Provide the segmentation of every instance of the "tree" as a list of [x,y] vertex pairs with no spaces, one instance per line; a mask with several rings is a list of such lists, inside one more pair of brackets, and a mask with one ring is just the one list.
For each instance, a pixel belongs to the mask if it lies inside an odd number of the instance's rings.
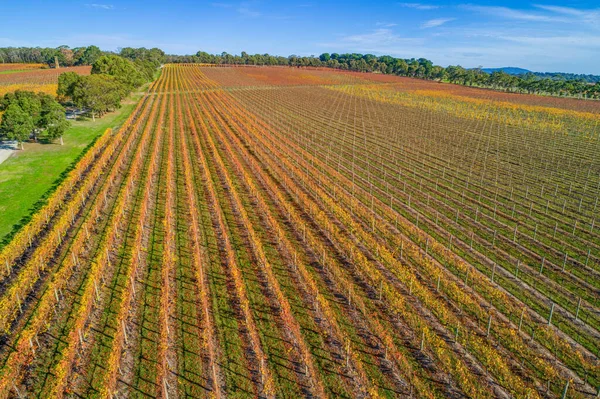
[[65,109],[56,101],[52,97],[48,96],[49,98],[42,99],[42,110],[39,124],[45,128],[45,136],[52,140],[60,137],[60,144],[63,145],[63,134],[70,126],[70,122],[65,117]]
[[37,130],[33,129],[40,127],[41,105],[41,99],[43,95],[28,91],[17,90],[13,93],[7,93],[0,104],[0,109],[7,109],[11,104],[15,104],[30,117],[34,126],[30,133],[34,133],[34,137],[37,141]]
[[101,50],[96,46],[91,46],[87,47],[83,52],[83,53],[77,62],[78,65],[91,65],[95,63],[97,59],[99,59],[102,55],[103,54]]
[[93,64],[91,72],[93,74],[106,74],[115,77],[118,81],[127,86],[130,90],[143,84],[145,80],[141,73],[136,67],[133,62],[129,60],[116,55],[106,55],[97,59],[95,63]]
[[320,61],[325,62],[329,61],[332,58],[329,53],[324,53],[319,56]]
[[62,74],[58,78],[58,83],[57,96],[63,100],[68,98],[72,98],[73,94],[73,90],[75,86],[79,79],[79,75],[75,72],[67,72]]
[[23,142],[28,139],[34,128],[33,118],[16,103],[11,103],[6,109],[2,116],[2,120],[0,123],[0,134],[1,134],[10,140],[16,140],[20,145],[22,150],[24,149]]
[[119,108],[121,100],[127,92],[121,83],[117,81],[115,77],[102,74],[94,74],[80,77],[74,87],[72,96],[73,100],[79,107],[89,109],[95,122],[95,115],[101,115],[106,112]]

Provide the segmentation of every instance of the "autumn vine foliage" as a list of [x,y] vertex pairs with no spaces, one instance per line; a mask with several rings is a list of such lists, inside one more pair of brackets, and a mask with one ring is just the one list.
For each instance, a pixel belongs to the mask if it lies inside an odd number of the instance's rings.
[[276,397],[439,398],[456,397],[595,398],[600,381],[598,296],[600,276],[598,121],[600,106],[571,99],[519,97],[392,76],[323,69],[166,64],[123,126],[102,135],[33,218],[0,253],[0,326],[3,334],[0,352],[0,398],[35,397],[73,397],[111,398],[138,395],[166,398]]

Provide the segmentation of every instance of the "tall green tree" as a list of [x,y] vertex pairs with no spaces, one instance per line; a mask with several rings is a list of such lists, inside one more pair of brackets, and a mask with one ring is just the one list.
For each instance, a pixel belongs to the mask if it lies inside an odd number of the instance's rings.
[[106,55],[97,59],[95,63],[93,64],[91,72],[93,74],[103,74],[113,76],[118,81],[127,86],[130,90],[143,84],[145,79],[132,61],[116,55]]
[[93,119],[95,122],[95,117],[116,109],[120,107],[120,101],[127,92],[122,85],[115,77],[102,74],[95,74],[87,76],[82,76],[77,82],[74,87],[72,96],[73,100],[79,107],[89,109]]
[[77,65],[92,65],[102,56],[103,52],[96,46],[91,45],[87,47],[83,52],[81,56],[77,61]]
[[73,94],[73,90],[80,77],[76,72],[66,72],[59,75],[58,79],[58,83],[57,96],[62,100],[71,99]]
[[40,120],[40,126],[44,128],[44,135],[51,140],[58,138],[60,139],[60,144],[64,145],[63,138],[64,132],[70,127],[70,123],[65,116],[65,108],[51,97],[42,99],[42,108]]
[[35,126],[31,115],[26,112],[16,103],[12,103],[7,107],[2,116],[2,120],[0,122],[0,134],[10,140],[16,140],[20,145],[22,150],[24,149],[23,142],[28,139]]

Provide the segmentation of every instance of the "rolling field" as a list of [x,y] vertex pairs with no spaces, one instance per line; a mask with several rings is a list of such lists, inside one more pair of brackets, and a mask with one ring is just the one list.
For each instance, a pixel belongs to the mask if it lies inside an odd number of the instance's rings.
[[600,384],[600,228],[598,200],[600,193],[600,103],[510,95],[382,75],[290,68],[234,68],[168,64],[121,129],[102,135],[41,209],[0,253],[0,398],[129,398],[302,397],[361,398],[595,398]]

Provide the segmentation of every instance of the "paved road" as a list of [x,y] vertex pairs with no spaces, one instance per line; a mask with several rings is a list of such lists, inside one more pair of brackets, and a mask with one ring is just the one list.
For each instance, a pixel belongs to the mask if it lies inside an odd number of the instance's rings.
[[10,157],[17,148],[17,142],[15,141],[3,141],[5,142],[0,142],[0,164]]

